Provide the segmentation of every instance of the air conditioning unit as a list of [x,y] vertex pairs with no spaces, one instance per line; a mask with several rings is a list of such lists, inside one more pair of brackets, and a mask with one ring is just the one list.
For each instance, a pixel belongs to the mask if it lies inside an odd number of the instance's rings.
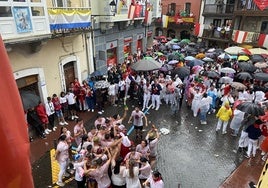
[[103,30],[108,30],[113,28],[114,24],[113,22],[109,23],[111,22],[107,23],[109,22],[104,22],[100,23],[100,29]]

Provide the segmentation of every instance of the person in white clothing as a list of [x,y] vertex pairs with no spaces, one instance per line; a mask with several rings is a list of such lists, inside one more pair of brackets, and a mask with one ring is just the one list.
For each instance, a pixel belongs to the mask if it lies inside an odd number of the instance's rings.
[[138,176],[139,174],[139,169],[136,165],[135,167],[136,161],[132,159],[126,161],[126,170],[124,171],[124,175],[123,175],[126,179],[126,188],[141,188],[141,186],[140,181]]
[[78,119],[78,116],[76,114],[76,108],[77,110],[76,103],[76,96],[70,91],[68,91],[67,95],[66,93],[66,97],[68,104],[68,108],[71,114],[71,118],[72,120],[77,119]]
[[153,171],[151,176],[142,184],[145,186],[150,186],[150,188],[164,188],[164,183],[161,176],[160,172],[156,171]]
[[116,86],[114,82],[111,82],[111,83],[108,89],[108,93],[110,100],[111,105],[116,106],[115,102],[116,100],[116,92],[117,94],[116,90]]
[[147,83],[143,85],[143,94],[144,92],[143,99],[143,106],[142,111],[143,111],[147,108],[149,107],[149,103],[151,96],[151,86],[149,82],[147,82]]
[[56,131],[56,128],[58,127],[54,126],[55,124],[55,110],[54,105],[52,101],[51,97],[47,97],[47,103],[45,105],[46,112],[48,117],[49,124],[52,130],[55,131]]

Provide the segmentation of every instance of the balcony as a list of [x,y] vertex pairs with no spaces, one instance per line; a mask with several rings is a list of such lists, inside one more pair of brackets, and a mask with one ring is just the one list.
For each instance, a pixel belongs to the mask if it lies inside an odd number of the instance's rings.
[[91,25],[91,9],[89,8],[73,8],[69,7],[67,8],[48,8],[48,13],[50,29],[53,34],[60,34],[73,33],[87,31],[90,29]]
[[204,38],[218,40],[224,40],[228,41],[230,40],[232,36],[231,35],[232,31],[227,31],[227,32],[223,30],[221,31],[220,31],[216,29],[214,31],[209,29],[204,29],[203,31],[203,35],[202,37]]
[[230,16],[232,15],[234,11],[234,6],[236,5],[232,4],[226,4],[220,5],[210,4],[206,4],[204,7],[203,15],[206,16],[204,15],[209,15],[213,16],[215,15],[222,16],[222,14],[227,14],[226,16],[230,15]]

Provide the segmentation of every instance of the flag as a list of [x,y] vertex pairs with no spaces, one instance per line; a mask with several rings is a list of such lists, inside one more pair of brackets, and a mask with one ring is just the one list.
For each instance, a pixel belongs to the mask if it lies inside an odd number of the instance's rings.
[[236,30],[234,30],[233,39],[234,42],[239,43],[240,43],[240,44],[244,42],[247,36],[248,32],[244,31]]
[[128,12],[128,19],[134,20],[132,19],[134,19],[135,7],[134,5],[130,5]]
[[268,48],[268,35],[264,34],[260,34],[259,36],[258,45],[262,47]]
[[194,32],[195,36],[202,37],[204,28],[204,24],[197,23],[195,24],[195,28]]
[[167,28],[168,26],[168,22],[169,16],[165,15],[162,15],[162,26],[163,28]]
[[145,23],[146,25],[150,25],[152,22],[152,12],[150,8],[147,8],[145,14]]
[[2,169],[0,180],[1,187],[9,188],[13,188],[17,187],[22,188],[34,188],[32,179],[29,150],[29,139],[27,131],[27,126],[22,105],[22,103],[9,61],[2,39],[0,35],[0,57],[1,61],[0,66],[0,73],[1,77],[0,82],[0,92],[1,102],[2,108],[0,108],[0,131],[1,153],[0,165]]
[[268,8],[268,0],[254,0],[255,3],[262,12],[267,6]]

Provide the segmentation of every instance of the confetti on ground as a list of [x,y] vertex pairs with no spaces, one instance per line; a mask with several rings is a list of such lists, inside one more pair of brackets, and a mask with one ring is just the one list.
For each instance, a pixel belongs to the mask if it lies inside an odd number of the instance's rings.
[[200,132],[204,131],[200,129],[198,131]]
[[219,155],[218,154],[214,154],[215,157],[219,157]]

